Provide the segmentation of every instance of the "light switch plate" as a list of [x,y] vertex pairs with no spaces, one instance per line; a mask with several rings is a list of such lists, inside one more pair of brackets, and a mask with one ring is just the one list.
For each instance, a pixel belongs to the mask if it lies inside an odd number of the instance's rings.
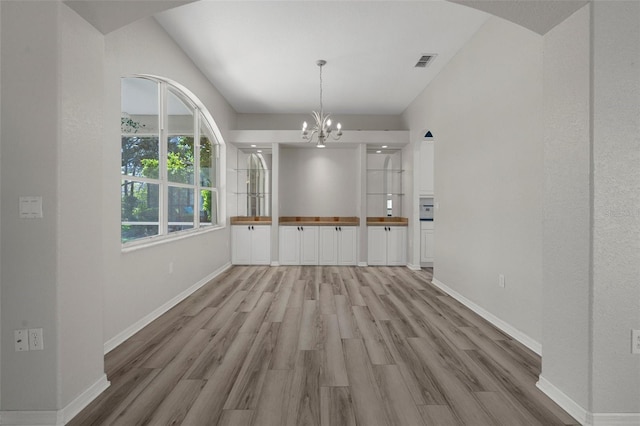
[[29,351],[29,345],[28,338],[27,329],[18,329],[14,330],[14,334],[15,350],[17,352]]

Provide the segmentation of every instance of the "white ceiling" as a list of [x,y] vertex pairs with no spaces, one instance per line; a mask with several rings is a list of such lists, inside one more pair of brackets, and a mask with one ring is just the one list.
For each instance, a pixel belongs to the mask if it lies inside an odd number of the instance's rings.
[[[328,64],[323,68],[324,109],[335,114],[400,114],[427,85],[488,18],[486,13],[442,0],[404,1],[211,1],[203,0],[156,14],[158,21],[237,111],[241,113],[306,113],[319,108],[319,70],[315,60],[326,59]],[[422,54],[438,54],[426,68],[413,68]]]
[[[155,15],[158,20],[238,112],[267,113],[305,113],[318,108],[319,87],[317,59],[326,59],[328,63],[323,72],[325,109],[334,113],[375,114],[400,114],[488,18],[487,12],[514,22],[542,35],[584,5],[588,0],[321,0],[317,1],[239,0],[64,0],[66,4],[105,34],[144,17]],[[425,69],[413,69],[419,55],[437,53],[437,58]]]

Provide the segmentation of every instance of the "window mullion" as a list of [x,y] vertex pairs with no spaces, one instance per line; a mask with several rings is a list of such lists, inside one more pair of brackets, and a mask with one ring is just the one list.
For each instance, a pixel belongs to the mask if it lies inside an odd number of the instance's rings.
[[160,111],[159,118],[159,149],[160,157],[159,174],[161,183],[159,212],[160,228],[160,235],[168,235],[168,174],[167,167],[168,159],[167,136],[167,130],[166,125],[168,120],[167,115],[167,95],[166,83],[162,82],[159,85],[160,94],[159,92]]
[[194,201],[194,213],[193,211],[194,227],[196,229],[200,227],[200,175],[200,144],[201,140],[200,129],[200,113],[198,109],[194,109],[194,161],[194,195],[193,193]]

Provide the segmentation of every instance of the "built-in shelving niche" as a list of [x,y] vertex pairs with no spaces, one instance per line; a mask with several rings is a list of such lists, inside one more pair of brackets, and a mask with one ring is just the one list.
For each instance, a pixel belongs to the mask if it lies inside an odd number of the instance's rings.
[[367,152],[367,216],[381,217],[385,216],[390,217],[398,217],[402,216],[402,207],[404,194],[402,184],[404,171],[402,168],[402,152],[398,149],[369,149]]
[[233,190],[237,203],[237,216],[271,216],[272,174],[272,153],[271,149],[259,148],[239,148],[237,154],[237,159],[236,168],[231,171],[235,174],[235,187]]

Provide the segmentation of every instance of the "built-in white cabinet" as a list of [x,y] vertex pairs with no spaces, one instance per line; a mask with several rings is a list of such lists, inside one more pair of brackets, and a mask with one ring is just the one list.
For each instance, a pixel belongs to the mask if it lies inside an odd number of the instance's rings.
[[318,265],[318,226],[281,226],[279,229],[279,261],[281,265]]
[[420,144],[419,156],[420,160],[419,169],[419,186],[418,186],[420,195],[434,195],[434,141],[422,141]]
[[240,265],[269,265],[271,261],[271,225],[232,225],[232,263]]
[[432,263],[434,260],[434,221],[422,221],[421,225],[420,256],[420,263]]
[[321,226],[319,229],[319,265],[357,265],[357,227],[353,226]]
[[406,248],[407,228],[403,226],[368,226],[368,265],[406,265]]

